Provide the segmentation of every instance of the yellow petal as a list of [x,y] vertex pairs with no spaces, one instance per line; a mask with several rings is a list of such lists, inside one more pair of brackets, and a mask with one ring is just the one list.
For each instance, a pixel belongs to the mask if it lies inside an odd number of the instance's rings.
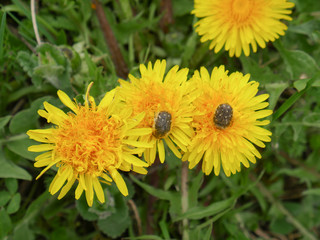
[[125,139],[124,141],[123,139],[123,143],[126,144],[130,145],[131,146],[138,147],[149,148],[153,147],[153,144],[151,143],[141,142],[130,140]]
[[140,167],[147,167],[148,165],[147,163],[142,161],[138,158],[130,154],[123,153],[122,155],[125,161],[135,166]]
[[150,150],[149,155],[150,153],[149,160],[148,164],[151,165],[154,163],[156,155],[157,150],[156,145],[155,143],[154,145]]
[[48,152],[46,152],[37,156],[35,159],[35,161],[45,160],[50,159],[52,159],[52,151]]
[[113,168],[109,170],[111,171],[110,172],[111,176],[115,182],[120,192],[125,196],[129,195],[128,194],[128,190],[126,184],[124,180],[117,170]]
[[102,203],[106,202],[105,201],[105,196],[102,188],[100,183],[97,178],[93,178],[92,180],[94,189],[96,193],[98,200]]
[[141,113],[132,118],[129,122],[128,120],[127,128],[130,129],[135,127],[142,121],[145,116],[145,112],[141,112]]
[[86,189],[87,191],[86,181],[85,183],[85,178],[84,174],[79,174],[79,183],[85,191]]
[[98,106],[98,111],[101,111],[107,109],[113,100],[114,98],[115,93],[115,89],[114,89],[110,91],[105,94],[105,95]]
[[58,90],[57,94],[62,103],[69,108],[75,113],[78,113],[78,107],[69,97],[66,93],[60,90]]
[[73,185],[76,179],[75,175],[73,175],[73,177],[69,180],[68,181],[66,185],[62,188],[58,197],[59,200],[64,197],[71,188]]
[[160,141],[159,139],[157,143],[159,158],[161,163],[164,163],[165,159],[165,153],[164,144],[162,139],[160,139]]
[[62,169],[62,168],[59,169],[57,174],[56,176],[56,180],[51,189],[50,188],[50,192],[53,196],[56,192],[58,192],[61,187],[62,187],[69,176],[71,174],[73,174],[72,168],[70,167],[66,167]]
[[79,183],[81,182],[79,182],[75,192],[75,199],[77,199],[78,200],[82,194],[84,189],[83,190],[82,184]]
[[35,162],[34,165],[36,167],[43,167],[49,165],[52,161],[52,159],[50,158],[48,159],[43,159]]
[[32,139],[39,142],[49,143],[53,143],[54,141],[53,137],[54,131],[54,129],[52,128],[50,129],[44,129],[30,130],[26,133],[29,135],[30,139]]
[[176,157],[181,158],[181,153],[179,151],[168,137],[164,138],[164,139],[167,145],[175,155]]
[[126,136],[140,136],[147,135],[152,133],[152,129],[150,128],[138,128],[136,129],[131,129],[126,132]]
[[90,206],[91,207],[93,203],[94,194],[93,193],[93,189],[92,178],[93,178],[92,176],[88,174],[84,174],[85,183],[87,190],[86,189],[85,194],[88,206]]
[[103,173],[101,176],[102,178],[109,182],[112,182],[112,179],[107,175]]
[[142,174],[144,175],[148,173],[148,172],[145,168],[141,167],[132,166],[134,167],[133,168],[132,170],[137,173]]
[[50,168],[57,163],[61,161],[61,159],[57,159],[54,161],[44,169],[42,170],[40,174],[36,177],[36,181],[37,180]]
[[42,152],[52,150],[55,148],[55,145],[51,144],[41,144],[39,145],[33,145],[29,147],[28,146],[28,151],[33,152]]
[[43,104],[48,113],[47,122],[49,123],[51,122],[57,125],[60,125],[64,120],[68,118],[68,115],[66,114],[60,109],[54,106],[47,102],[44,102]]

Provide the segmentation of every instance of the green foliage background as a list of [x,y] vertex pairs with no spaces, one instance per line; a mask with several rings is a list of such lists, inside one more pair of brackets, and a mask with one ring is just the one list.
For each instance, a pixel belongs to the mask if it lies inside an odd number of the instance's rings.
[[27,151],[27,147],[35,143],[24,133],[30,129],[46,127],[44,120],[39,118],[37,111],[45,100],[57,106],[63,107],[56,94],[59,88],[71,96],[81,100],[88,82],[95,81],[91,94],[100,100],[105,92],[117,86],[118,77],[96,16],[90,1],[76,0],[62,0],[38,1],[37,21],[43,45],[37,46],[32,25],[29,1],[17,0],[5,0],[0,3],[0,207],[0,239],[127,239],[182,239],[182,221],[188,218],[189,226],[186,230],[191,239],[320,239],[320,233],[320,81],[320,1],[308,0],[296,0],[291,22],[285,36],[249,57],[229,58],[226,52],[215,53],[208,50],[208,44],[201,44],[192,26],[197,21],[190,13],[193,7],[193,0],[172,0],[174,22],[168,26],[168,32],[162,31],[159,25],[162,18],[161,1],[113,0],[100,0],[130,72],[137,76],[139,64],[165,58],[169,68],[176,64],[190,68],[190,75],[202,65],[210,69],[223,63],[230,72],[237,71],[250,74],[252,79],[260,82],[260,91],[270,93],[270,108],[274,110],[269,127],[273,134],[271,143],[261,150],[263,158],[249,168],[229,178],[225,177],[223,173],[217,177],[212,174],[206,177],[197,169],[189,170],[188,176],[189,206],[187,212],[181,213],[181,162],[168,150],[165,165],[152,165],[147,176],[124,174],[130,192],[128,197],[123,197],[114,185],[105,187],[107,202],[102,205],[96,202],[92,208],[88,208],[83,197],[77,202],[74,198],[74,191],[70,191],[65,198],[59,200],[49,194],[47,188],[56,172],[52,170],[38,180],[34,180],[41,170],[33,167],[35,154]]

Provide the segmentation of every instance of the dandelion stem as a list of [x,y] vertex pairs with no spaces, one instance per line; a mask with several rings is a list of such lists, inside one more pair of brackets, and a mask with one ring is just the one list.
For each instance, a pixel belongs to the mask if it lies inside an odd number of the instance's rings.
[[[188,178],[188,164],[187,162],[183,162],[182,164],[181,175],[181,198],[182,210],[182,214],[186,212],[188,209],[188,184],[187,186]],[[182,221],[182,239],[185,240],[189,240],[189,236],[188,227],[189,223],[187,218],[184,218]]]
[[37,24],[36,20],[35,5],[35,0],[31,0],[30,2],[31,8],[31,14],[33,27],[35,35],[38,45],[42,44],[41,43],[41,39],[39,33]]
[[171,0],[165,0],[161,1],[161,10],[163,14],[163,16],[160,21],[160,26],[163,32],[166,33],[169,31],[168,27],[174,23],[173,12],[172,8],[172,4]]
[[104,10],[101,4],[98,0],[91,1],[95,4],[96,8],[96,14],[102,31],[106,42],[108,46],[111,56],[111,58],[115,66],[117,74],[122,78],[126,79],[129,71],[123,57],[119,47],[116,39],[109,23],[107,20]]
[[128,203],[132,209],[134,213],[135,219],[136,217],[138,232],[139,236],[143,235],[142,234],[141,218],[140,218],[138,210],[136,206],[136,205],[133,200],[129,200]]

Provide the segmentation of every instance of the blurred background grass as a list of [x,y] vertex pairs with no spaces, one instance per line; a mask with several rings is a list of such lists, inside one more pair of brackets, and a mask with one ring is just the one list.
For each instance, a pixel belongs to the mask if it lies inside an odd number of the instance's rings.
[[[308,0],[294,0],[295,7],[285,36],[248,57],[229,58],[227,52],[214,53],[208,50],[208,43],[201,44],[193,28],[196,18],[189,13],[193,7],[193,0],[156,1],[118,0],[85,1],[75,0],[35,1],[38,30],[43,44],[38,45],[34,32],[29,1],[17,0],[1,0],[0,7],[0,210],[0,239],[122,239],[182,239],[182,219],[189,219],[189,239],[320,239],[320,233],[320,133],[320,74],[318,64],[320,60],[320,1]],[[214,174],[204,177],[199,169],[189,170],[189,210],[182,215],[180,190],[181,162],[168,150],[165,165],[154,164],[146,177],[127,175],[125,179],[129,188],[129,197],[123,197],[114,186],[105,186],[106,204],[94,203],[93,208],[88,208],[83,197],[77,202],[71,190],[63,200],[58,200],[46,191],[54,175],[53,169],[36,182],[35,178],[41,170],[33,167],[35,154],[27,151],[27,147],[33,144],[24,133],[30,129],[47,127],[45,121],[39,118],[37,111],[45,100],[57,106],[63,107],[56,95],[58,88],[81,101],[88,82],[95,81],[91,94],[100,100],[104,93],[118,85],[117,81],[119,77],[126,79],[128,72],[138,75],[139,64],[166,58],[168,68],[177,65],[190,68],[190,75],[202,65],[210,69],[223,63],[230,72],[237,71],[251,74],[251,79],[260,82],[260,91],[270,93],[270,108],[274,110],[269,128],[273,132],[272,141],[262,152],[262,160],[228,179],[222,173],[218,178]],[[117,48],[109,48],[104,36],[107,30],[105,24],[100,26],[98,14],[102,9],[116,40]],[[123,57],[115,59],[114,55]]]

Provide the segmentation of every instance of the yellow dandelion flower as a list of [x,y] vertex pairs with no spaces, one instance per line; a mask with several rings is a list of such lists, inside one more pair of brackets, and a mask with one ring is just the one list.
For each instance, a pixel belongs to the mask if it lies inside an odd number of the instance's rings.
[[197,18],[203,18],[195,24],[196,32],[201,36],[201,42],[211,41],[210,45],[210,49],[214,49],[215,53],[219,52],[224,46],[225,50],[229,52],[230,57],[235,56],[240,57],[242,50],[247,57],[250,53],[250,44],[254,53],[257,51],[257,44],[262,48],[266,48],[266,42],[273,41],[279,38],[279,35],[284,35],[288,27],[280,20],[292,20],[291,16],[287,16],[292,12],[290,8],[294,7],[294,3],[289,2],[286,0],[228,0],[224,1],[218,0],[195,0],[194,10],[192,12]]
[[146,174],[146,170],[143,168],[149,165],[133,155],[142,153],[146,147],[150,147],[150,144],[130,140],[128,136],[145,135],[151,133],[152,129],[142,128],[136,128],[143,117],[143,114],[134,119],[129,118],[132,112],[126,108],[121,109],[114,96],[115,90],[108,92],[97,107],[93,97],[88,94],[93,82],[88,87],[86,94],[85,106],[73,102],[63,91],[58,90],[58,96],[63,104],[72,110],[73,112],[66,113],[45,101],[44,106],[45,110],[39,110],[38,114],[57,126],[47,129],[28,130],[29,137],[44,144],[30,146],[28,150],[34,152],[46,152],[36,157],[34,167],[45,167],[38,176],[37,179],[42,175],[50,168],[55,165],[58,167],[58,171],[50,185],[49,192],[53,195],[61,189],[58,199],[61,199],[71,188],[75,181],[79,181],[75,193],[75,198],[79,199],[84,190],[89,207],[93,205],[94,191],[101,203],[105,202],[105,198],[100,181],[108,183],[114,180],[118,188],[123,195],[128,195],[128,191],[125,183],[118,170],[128,171],[132,169],[133,171]]
[[188,160],[190,169],[194,167],[202,158],[202,170],[205,174],[209,175],[214,167],[214,174],[219,176],[221,165],[227,177],[240,171],[241,163],[246,167],[249,167],[249,161],[255,163],[257,158],[261,158],[260,153],[253,144],[262,148],[266,145],[262,142],[270,142],[271,132],[259,126],[268,125],[270,120],[260,120],[272,114],[272,110],[263,109],[269,105],[265,100],[270,96],[266,94],[257,95],[259,83],[254,81],[249,81],[250,75],[248,74],[244,76],[242,73],[236,72],[229,75],[224,66],[220,66],[219,68],[215,67],[210,75],[208,71],[203,67],[200,70],[200,74],[197,70],[190,82],[198,87],[202,93],[193,103],[198,113],[193,117],[193,126],[195,129],[195,137],[193,137],[189,150],[183,157],[183,161]]
[[150,166],[154,161],[158,151],[161,164],[165,161],[165,155],[164,140],[167,145],[177,157],[181,158],[181,154],[180,150],[187,151],[187,147],[190,143],[190,139],[193,134],[193,130],[190,124],[192,120],[191,116],[193,109],[191,103],[196,96],[193,90],[187,82],[188,69],[179,69],[178,65],[171,68],[165,77],[166,61],[157,60],[153,67],[150,61],[147,66],[140,64],[141,78],[137,78],[129,74],[130,82],[119,80],[121,86],[118,88],[118,92],[121,97],[128,106],[133,109],[133,115],[137,115],[145,112],[145,116],[138,127],[153,129],[152,133],[141,137],[141,141],[150,143],[154,146],[145,150],[144,157]]

